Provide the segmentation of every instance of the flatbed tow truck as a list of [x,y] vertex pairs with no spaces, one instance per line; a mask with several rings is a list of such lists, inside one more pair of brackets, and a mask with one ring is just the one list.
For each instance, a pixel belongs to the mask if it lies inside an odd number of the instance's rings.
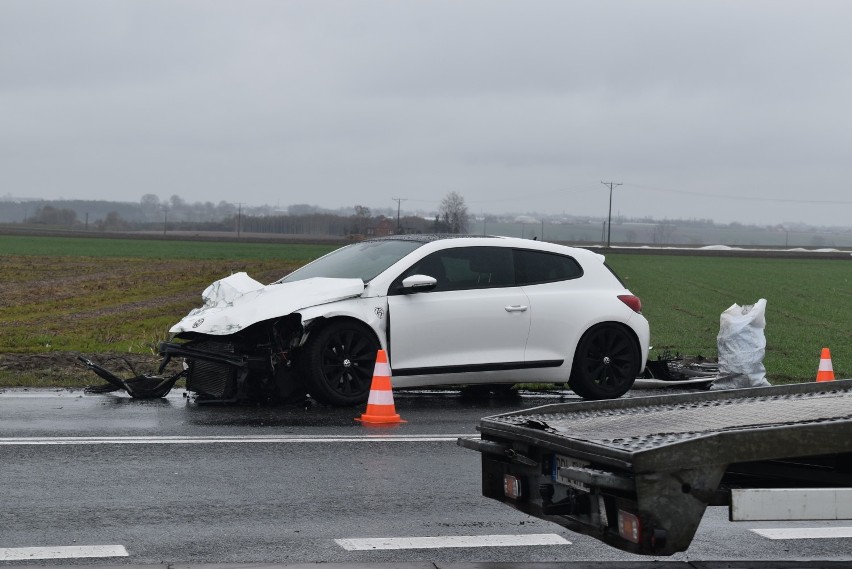
[[481,452],[482,495],[628,552],[649,555],[669,555],[688,549],[707,506],[729,506],[730,520],[781,519],[852,519],[852,379],[836,381],[586,402],[554,404],[483,418],[478,426],[481,436],[460,438],[459,445]]

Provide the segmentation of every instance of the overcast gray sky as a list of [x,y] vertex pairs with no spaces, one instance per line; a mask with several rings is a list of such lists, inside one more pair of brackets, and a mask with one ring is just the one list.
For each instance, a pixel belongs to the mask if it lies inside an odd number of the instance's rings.
[[606,216],[609,191],[600,181],[624,183],[614,190],[613,214],[763,223],[801,222],[852,227],[852,1],[706,1],[310,0],[242,1],[1,0],[0,5],[0,196],[135,201],[148,192],[165,199],[176,193],[187,201],[238,202],[246,204],[397,207],[392,198],[404,198],[403,210],[434,209],[449,190],[461,193],[472,213],[537,212]]

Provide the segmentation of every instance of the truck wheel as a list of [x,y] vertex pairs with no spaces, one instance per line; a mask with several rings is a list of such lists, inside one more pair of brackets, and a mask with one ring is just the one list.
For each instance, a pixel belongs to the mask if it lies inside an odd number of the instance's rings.
[[575,353],[569,385],[573,391],[585,399],[610,399],[620,397],[631,388],[639,372],[641,354],[635,340],[627,330],[617,324],[600,324],[589,329],[581,339]]
[[322,403],[339,406],[357,405],[366,402],[370,391],[377,352],[380,346],[378,341],[370,329],[363,325],[353,321],[335,321],[313,333],[306,346],[305,375],[308,392],[313,398]]

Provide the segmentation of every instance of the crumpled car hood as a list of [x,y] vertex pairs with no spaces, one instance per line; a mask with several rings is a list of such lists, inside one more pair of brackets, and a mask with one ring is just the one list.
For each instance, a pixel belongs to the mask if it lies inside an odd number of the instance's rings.
[[212,283],[202,294],[204,305],[191,311],[170,329],[170,333],[192,332],[216,335],[232,334],[257,322],[290,314],[300,309],[358,296],[364,291],[365,285],[361,279],[314,278],[284,283],[265,285],[251,278],[243,271]]

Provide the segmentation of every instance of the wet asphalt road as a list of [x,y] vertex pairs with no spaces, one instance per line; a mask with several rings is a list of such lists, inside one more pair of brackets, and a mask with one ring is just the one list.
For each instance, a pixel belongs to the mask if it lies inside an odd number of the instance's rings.
[[[435,563],[492,562],[653,561],[624,553],[550,523],[532,518],[480,496],[479,454],[459,447],[453,442],[458,435],[473,434],[481,416],[574,399],[570,391],[532,394],[509,400],[467,398],[458,392],[395,392],[396,409],[407,422],[393,427],[368,428],[353,420],[361,410],[317,406],[280,408],[200,406],[175,391],[162,401],[136,401],[115,394],[94,396],[66,390],[7,390],[0,395],[0,548],[119,544],[127,549],[128,557],[29,561],[36,565],[193,564],[222,563]],[[660,561],[821,559],[839,561],[852,558],[848,539],[768,540],[750,531],[757,527],[779,527],[779,523],[730,524],[725,508],[710,508],[689,551]],[[348,550],[335,540],[395,537],[513,535],[556,534],[571,544],[356,551]],[[839,526],[843,523],[809,522],[806,526]],[[22,561],[0,561],[0,565],[22,566]]]

